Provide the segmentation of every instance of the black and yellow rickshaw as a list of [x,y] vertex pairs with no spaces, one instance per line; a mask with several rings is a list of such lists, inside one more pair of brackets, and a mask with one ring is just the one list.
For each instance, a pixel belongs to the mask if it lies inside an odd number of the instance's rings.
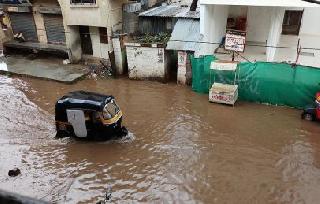
[[127,134],[126,128],[121,126],[122,120],[122,112],[116,102],[114,97],[110,95],[105,95],[89,92],[79,91],[69,93],[58,100],[55,106],[55,118],[57,134],[58,137],[63,137],[74,136],[80,138],[101,139],[105,139],[124,136]]

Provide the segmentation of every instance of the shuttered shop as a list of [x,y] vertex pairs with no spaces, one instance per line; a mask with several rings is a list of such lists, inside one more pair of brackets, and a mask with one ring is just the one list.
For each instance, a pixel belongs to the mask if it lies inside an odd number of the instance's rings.
[[34,19],[32,13],[10,13],[9,15],[11,23],[11,27],[12,27],[14,33],[22,33],[24,37],[27,41],[38,41],[37,33],[36,28],[34,21]]
[[65,32],[63,24],[63,20],[62,15],[50,14],[44,14],[44,18],[46,33],[47,33],[48,43],[57,44],[65,44],[66,39],[65,38]]

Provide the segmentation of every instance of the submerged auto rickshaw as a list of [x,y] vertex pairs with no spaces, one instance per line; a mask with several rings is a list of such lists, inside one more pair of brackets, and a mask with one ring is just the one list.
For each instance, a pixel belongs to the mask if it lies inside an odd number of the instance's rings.
[[56,102],[55,109],[55,120],[57,133],[57,137],[65,137],[74,136],[80,138],[99,139],[100,140],[124,136],[128,133],[125,127],[122,127],[122,112],[116,102],[114,97],[110,95],[104,95],[92,92],[78,91],[71,92],[64,96]]
[[304,119],[310,121],[320,121],[320,93],[319,91],[316,95],[316,99],[314,103],[315,104],[309,105],[303,110],[302,116],[301,114],[302,119]]

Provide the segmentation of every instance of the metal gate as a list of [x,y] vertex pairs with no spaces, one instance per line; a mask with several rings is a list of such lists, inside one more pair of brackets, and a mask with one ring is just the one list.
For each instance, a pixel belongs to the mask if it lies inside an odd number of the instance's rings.
[[38,41],[37,33],[36,28],[34,21],[34,19],[32,13],[10,13],[9,15],[11,23],[11,26],[15,35],[17,33],[22,33],[24,37],[27,41]]
[[66,40],[64,27],[63,24],[63,19],[62,15],[50,14],[45,14],[44,16],[44,20],[46,32],[47,33],[48,43],[57,44],[65,44]]

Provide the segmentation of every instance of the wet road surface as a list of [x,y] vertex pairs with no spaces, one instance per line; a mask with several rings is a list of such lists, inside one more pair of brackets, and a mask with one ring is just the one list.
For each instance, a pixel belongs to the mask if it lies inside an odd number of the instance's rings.
[[[207,96],[194,93],[188,87],[152,82],[132,81],[124,79],[110,80],[85,80],[73,85],[66,85],[55,82],[24,78],[11,78],[0,75],[0,135],[0,188],[52,202],[67,203],[94,203],[103,198],[107,188],[112,187],[112,202],[129,203],[135,202],[194,203],[319,203],[320,197],[320,124],[300,120],[300,111],[282,107],[276,107],[240,102],[235,108],[208,103]],[[114,95],[124,114],[124,125],[132,132],[130,136],[119,141],[99,142],[85,142],[67,138],[55,140],[54,117],[54,105],[56,100],[67,92],[80,89]],[[15,167],[20,168],[22,173],[18,178],[8,178],[7,171]]]

